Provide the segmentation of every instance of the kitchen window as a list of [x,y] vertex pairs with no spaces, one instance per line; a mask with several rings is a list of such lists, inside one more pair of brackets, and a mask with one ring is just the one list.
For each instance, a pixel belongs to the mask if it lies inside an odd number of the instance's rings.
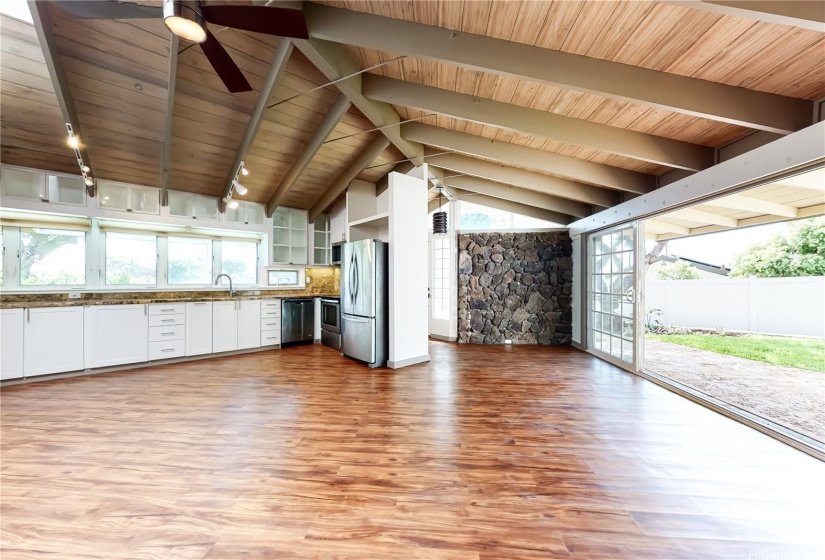
[[301,280],[303,276],[303,270],[285,269],[269,269],[267,272],[267,278],[269,286],[288,287],[294,287],[303,288],[304,284]]
[[207,238],[192,238],[168,237],[168,284],[194,284],[209,285],[213,280],[212,270],[213,266],[212,240]]
[[[223,240],[221,243],[221,273],[228,274],[236,285],[240,285],[247,284],[252,285],[257,284],[258,259],[259,243],[250,241],[237,241]],[[222,278],[221,281],[226,283],[226,279]]]
[[105,232],[105,285],[155,285],[157,281],[157,235],[110,232]]
[[20,283],[24,286],[85,286],[86,240],[86,233],[81,231],[35,228],[20,228]]

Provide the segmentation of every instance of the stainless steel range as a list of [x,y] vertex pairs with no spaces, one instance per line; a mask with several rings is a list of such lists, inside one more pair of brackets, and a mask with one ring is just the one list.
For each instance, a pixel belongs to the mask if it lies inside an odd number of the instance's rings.
[[321,298],[321,343],[332,348],[339,350],[341,349],[341,326],[340,303],[339,298]]

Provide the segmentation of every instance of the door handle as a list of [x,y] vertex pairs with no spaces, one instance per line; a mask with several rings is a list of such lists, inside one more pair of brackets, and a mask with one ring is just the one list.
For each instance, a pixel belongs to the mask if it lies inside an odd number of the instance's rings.
[[27,322],[30,323],[31,323],[31,318],[30,309],[28,309],[26,310],[27,314]]

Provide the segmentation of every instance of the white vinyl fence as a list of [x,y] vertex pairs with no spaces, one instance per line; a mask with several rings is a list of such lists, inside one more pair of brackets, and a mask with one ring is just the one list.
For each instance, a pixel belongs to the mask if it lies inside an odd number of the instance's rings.
[[662,280],[646,281],[645,300],[646,309],[660,309],[664,314],[658,318],[663,325],[674,325],[695,328],[712,328],[772,334],[825,337],[825,277],[791,277],[787,278],[730,278],[687,280]]

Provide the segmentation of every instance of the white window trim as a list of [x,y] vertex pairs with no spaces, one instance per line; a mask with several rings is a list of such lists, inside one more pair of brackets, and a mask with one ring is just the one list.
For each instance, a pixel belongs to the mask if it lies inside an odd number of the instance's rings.
[[[264,275],[263,282],[267,290],[287,290],[304,289],[306,286],[306,267],[300,266],[276,265],[274,266],[268,266],[264,268]],[[285,285],[283,284],[269,284],[269,271],[298,271],[298,283]]]

